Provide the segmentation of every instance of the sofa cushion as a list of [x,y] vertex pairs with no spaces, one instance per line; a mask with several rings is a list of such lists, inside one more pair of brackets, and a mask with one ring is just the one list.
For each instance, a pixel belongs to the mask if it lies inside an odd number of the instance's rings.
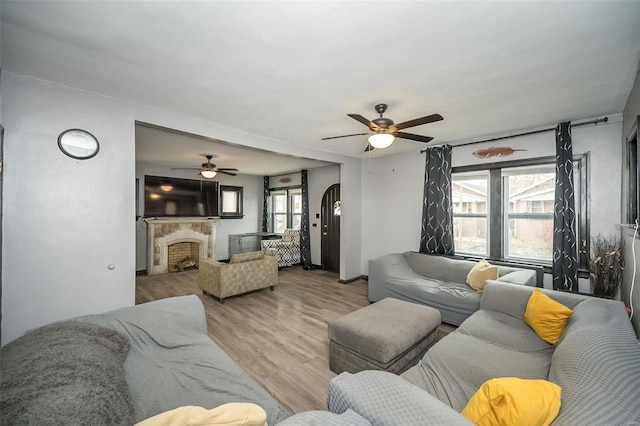
[[463,322],[457,330],[457,332],[473,336],[484,341],[493,343],[502,347],[520,352],[526,352],[538,354],[547,358],[549,365],[554,350],[554,346],[547,343],[538,337],[538,335],[521,319],[499,312],[484,310],[480,310],[472,315],[473,320]]
[[404,255],[408,264],[413,271],[422,276],[436,280],[464,284],[469,271],[475,266],[475,262],[443,256],[426,254],[414,252],[405,252]]
[[573,314],[572,310],[544,294],[541,290],[536,288],[533,291],[528,301],[524,316],[524,320],[538,335],[541,339],[550,344],[556,345],[565,330],[568,318]]
[[233,255],[230,260],[230,264],[240,263],[250,261],[260,260],[264,258],[264,252],[260,251],[255,251],[253,252],[241,253]]
[[561,411],[554,425],[583,425],[596,423],[604,425],[630,425],[638,422],[640,416],[640,347],[622,302],[595,298],[589,298],[573,308],[574,313],[569,322],[562,338],[555,349],[549,374],[549,380],[561,386],[563,390]]
[[123,333],[129,338],[131,349],[125,363],[125,372],[134,408],[134,420],[138,422],[160,413],[182,406],[191,405],[206,407],[213,407],[232,402],[251,402],[260,405],[267,413],[269,424],[275,424],[288,416],[287,411],[282,407],[259,385],[240,368],[207,334],[207,325],[203,304],[196,295],[169,298],[101,314],[82,317],[77,320],[107,326]]
[[561,388],[557,385],[545,380],[525,380],[513,377],[502,377],[489,380],[483,384],[460,413],[478,426],[512,425],[547,426],[556,418],[560,409],[561,401]]
[[498,268],[490,263],[484,259],[482,259],[474,266],[468,274],[466,279],[466,283],[470,285],[473,289],[480,292],[484,289],[486,280],[494,280],[498,278]]
[[[425,390],[456,410],[460,412],[484,382],[495,377],[519,377],[527,379],[547,379],[551,361],[551,353],[547,351],[522,352],[504,347],[498,344],[459,332],[454,331],[430,348],[421,361],[401,375],[405,379]],[[473,316],[466,321],[473,321]]]
[[349,409],[339,414],[333,413],[326,411],[315,410],[302,412],[288,418],[278,424],[278,426],[299,426],[303,425],[308,426],[370,426],[373,424],[351,409]]
[[69,321],[50,324],[32,331],[3,347],[0,351],[1,378],[0,393],[0,416],[3,424],[72,424],[85,425],[111,424],[116,425],[129,425],[133,423],[130,397],[123,366],[129,349],[128,339],[114,330],[91,324]]
[[250,403],[228,403],[212,409],[208,409],[196,406],[184,406],[157,415],[136,424],[136,426],[244,426],[267,426],[266,413],[260,406]]

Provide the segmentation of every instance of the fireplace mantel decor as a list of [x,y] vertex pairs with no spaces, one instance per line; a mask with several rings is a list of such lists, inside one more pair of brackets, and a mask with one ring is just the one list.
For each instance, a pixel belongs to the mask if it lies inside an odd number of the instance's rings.
[[200,250],[199,255],[200,259],[208,258],[215,259],[215,246],[216,228],[221,218],[215,217],[213,218],[150,218],[145,220],[148,226],[147,231],[147,273],[151,275],[169,272],[168,257],[168,247],[172,244],[182,242],[194,242],[199,243]]

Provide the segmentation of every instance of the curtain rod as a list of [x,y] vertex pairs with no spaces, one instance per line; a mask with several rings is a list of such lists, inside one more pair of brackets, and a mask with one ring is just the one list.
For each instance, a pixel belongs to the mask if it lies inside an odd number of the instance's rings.
[[[548,128],[506,136],[494,138],[478,141],[468,142],[460,144],[452,145],[452,148],[476,144],[496,141],[511,138],[529,135],[551,131],[556,129],[556,127]],[[590,121],[576,124],[572,124],[571,127],[577,127],[586,125],[597,124],[603,122],[605,123],[608,122],[608,116],[603,118],[597,119]],[[427,149],[424,149],[419,152],[423,153],[427,151]]]

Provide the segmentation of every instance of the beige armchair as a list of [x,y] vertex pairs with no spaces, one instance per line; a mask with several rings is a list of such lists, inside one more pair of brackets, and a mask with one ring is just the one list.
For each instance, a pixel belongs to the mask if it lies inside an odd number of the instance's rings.
[[233,255],[228,265],[212,259],[200,259],[198,283],[204,294],[215,296],[223,303],[225,298],[268,287],[273,291],[278,282],[278,262],[275,256],[266,255],[261,251]]

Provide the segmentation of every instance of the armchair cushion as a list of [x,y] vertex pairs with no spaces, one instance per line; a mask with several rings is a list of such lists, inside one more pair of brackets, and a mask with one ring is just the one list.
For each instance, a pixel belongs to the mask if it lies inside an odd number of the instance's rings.
[[260,260],[264,258],[264,252],[260,251],[256,251],[254,252],[240,253],[232,256],[229,263],[232,264],[239,263],[256,260]]

